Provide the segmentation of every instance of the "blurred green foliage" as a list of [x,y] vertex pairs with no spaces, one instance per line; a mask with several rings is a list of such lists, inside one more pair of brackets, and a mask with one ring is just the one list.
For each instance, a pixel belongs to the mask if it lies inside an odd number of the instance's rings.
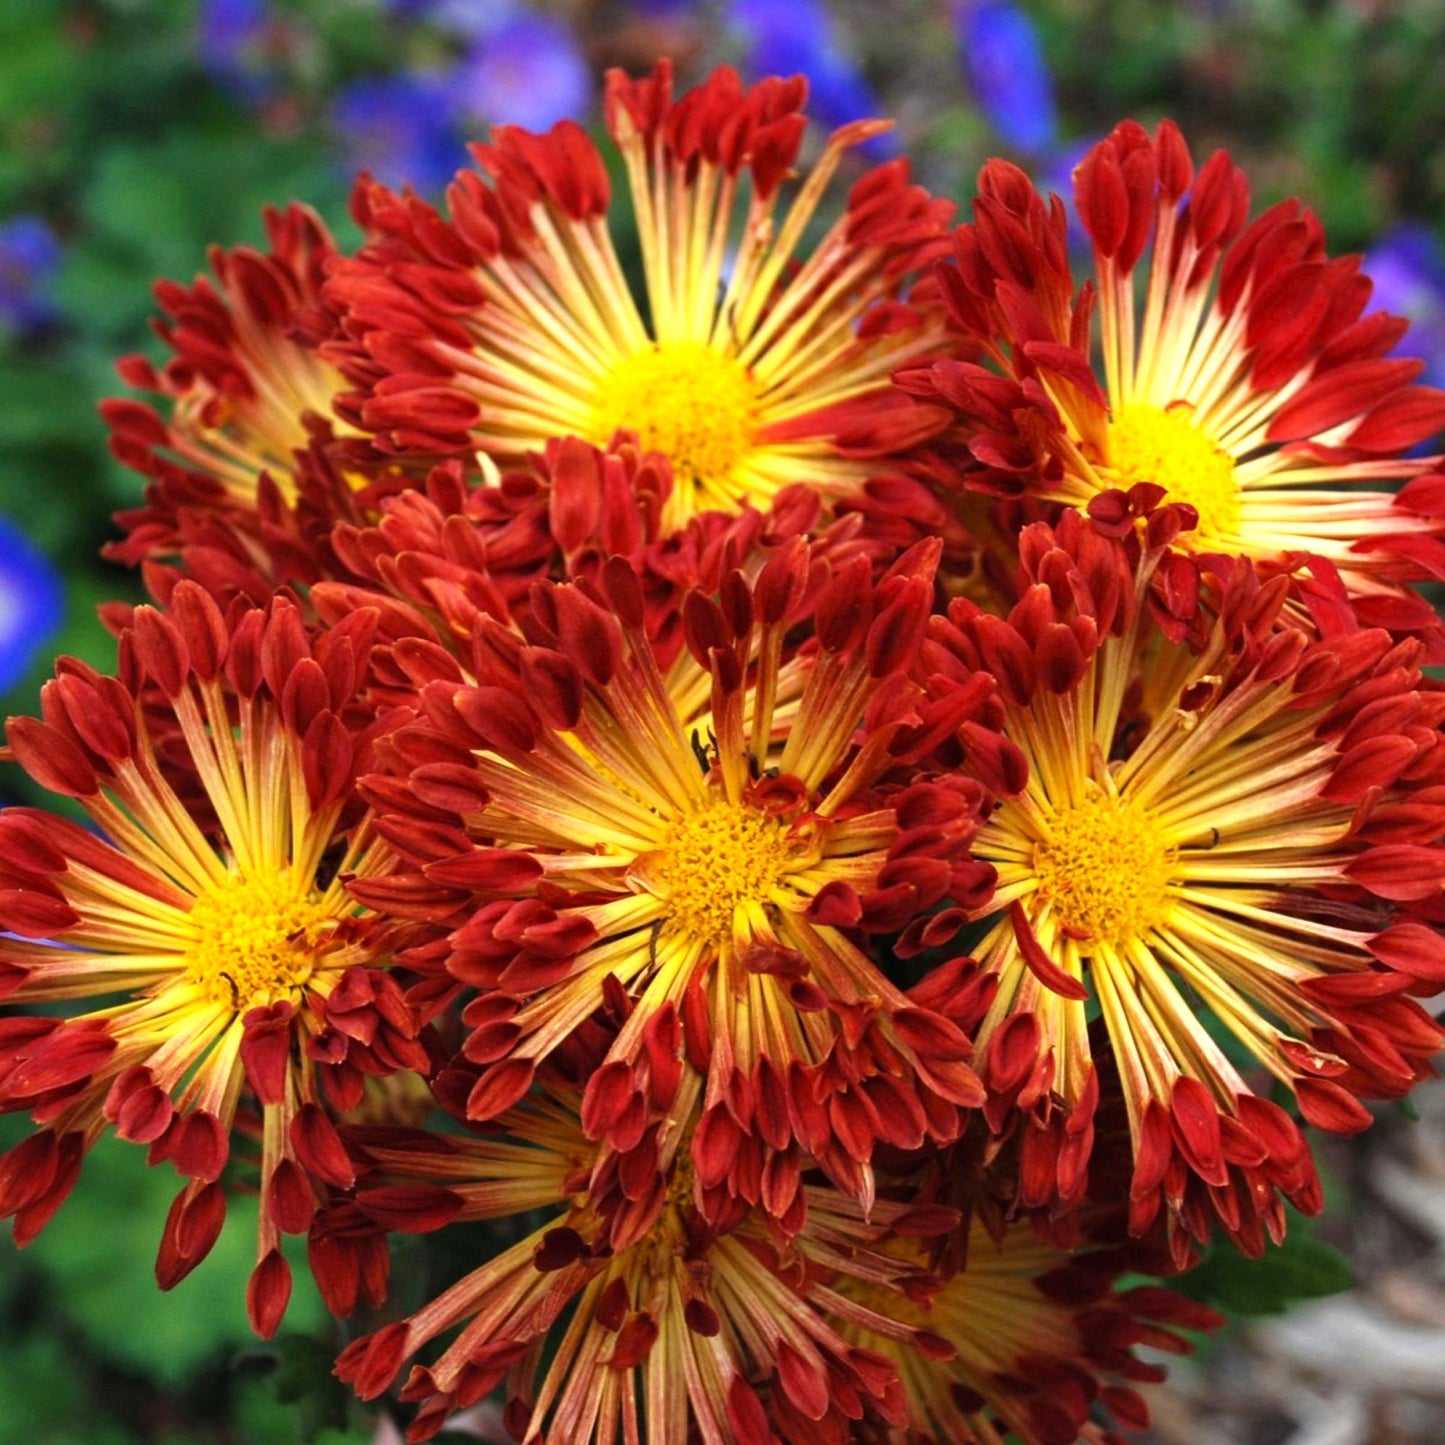
[[1314,1237],[1310,1223],[1293,1211],[1285,1240],[1280,1246],[1268,1245],[1260,1259],[1249,1259],[1228,1246],[1212,1245],[1201,1264],[1173,1284],[1179,1292],[1213,1307],[1232,1319],[1278,1314],[1303,1301],[1336,1293],[1351,1286],[1352,1276],[1348,1260],[1336,1247]]
[[[220,1445],[224,1442],[286,1445],[304,1435],[322,1445],[367,1440],[369,1432],[348,1431],[346,1394],[328,1378],[338,1333],[305,1272],[303,1250],[291,1252],[296,1285],[281,1339],[262,1347],[251,1337],[243,1309],[247,1281],[254,1260],[256,1211],[253,1199],[233,1203],[218,1245],[197,1269],[168,1294],[156,1290],[152,1265],[163,1219],[181,1182],[171,1168],[147,1168],[143,1149],[104,1139],[87,1160],[79,1187],[45,1231],[26,1251],[0,1251],[0,1445]],[[24,1132],[19,1120],[7,1120],[4,1143],[14,1143]]]

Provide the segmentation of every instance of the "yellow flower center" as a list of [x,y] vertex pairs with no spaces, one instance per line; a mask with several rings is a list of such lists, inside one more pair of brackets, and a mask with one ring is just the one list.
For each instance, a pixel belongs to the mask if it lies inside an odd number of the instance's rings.
[[734,475],[753,447],[757,390],[747,370],[738,361],[708,346],[692,341],[638,350],[618,364],[600,385],[595,407],[594,440],[604,446],[619,426],[635,431],[645,449],[663,452],[671,463],[676,488],[706,494],[710,500],[694,504],[703,509],[743,501],[743,490]]
[[310,892],[299,893],[288,869],[250,879],[237,873],[196,899],[189,916],[195,937],[185,952],[188,976],[216,1002],[229,1005],[240,1011],[269,1002],[304,984],[313,971],[316,933],[331,916]]
[[668,832],[662,881],[672,928],[718,944],[732,935],[736,908],[751,902],[761,903],[781,880],[790,856],[785,833],[781,823],[755,810],[719,801],[676,822]]
[[1089,954],[1091,943],[1106,943],[1117,947],[1159,925],[1167,915],[1169,903],[1167,886],[1173,875],[1174,860],[1147,812],[1126,798],[1114,798],[1098,792],[1076,806],[1057,811],[1049,820],[1049,836],[1035,846],[1034,867],[1041,895],[1048,899],[1066,931],[1079,941],[1081,953]]
[[1183,538],[1210,545],[1238,534],[1240,515],[1239,491],[1233,458],[1189,419],[1190,408],[1182,405],[1167,409],[1140,402],[1120,406],[1108,428],[1108,461],[1118,486],[1125,489],[1139,482],[1153,482],[1166,489],[1167,500],[1191,504],[1199,514],[1197,531]]
[[[253,358],[253,395],[230,395],[199,379],[176,403],[171,420],[181,454],[221,481],[240,502],[255,505],[257,473],[267,471],[287,502],[296,501],[296,451],[306,449],[311,436],[301,417],[309,410],[326,419],[333,420],[332,399],[346,385],[340,372],[300,346],[278,341],[275,357]],[[347,481],[357,490],[372,479],[348,470]]]

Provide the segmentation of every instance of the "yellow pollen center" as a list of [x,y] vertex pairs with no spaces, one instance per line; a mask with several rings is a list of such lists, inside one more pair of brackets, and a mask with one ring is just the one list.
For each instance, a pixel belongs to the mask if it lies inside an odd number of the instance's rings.
[[1130,403],[1118,408],[1108,428],[1108,461],[1117,485],[1125,489],[1139,482],[1152,482],[1166,489],[1168,501],[1188,503],[1199,513],[1198,529],[1183,535],[1183,542],[1214,546],[1222,539],[1238,536],[1240,517],[1239,490],[1233,458],[1188,418],[1192,408],[1181,405],[1166,409],[1143,403]]
[[275,1000],[305,983],[313,969],[317,932],[332,916],[309,892],[299,894],[288,870],[254,878],[237,874],[196,898],[189,916],[194,936],[185,954],[188,976],[216,1003],[228,1004],[240,1011]]
[[759,812],[723,801],[680,819],[668,832],[662,882],[672,927],[695,938],[720,943],[733,933],[735,909],[749,903],[762,903],[783,876],[790,856],[783,825]]
[[[297,344],[277,341],[275,351],[248,358],[255,381],[251,394],[230,395],[199,379],[177,402],[171,420],[181,454],[223,483],[239,501],[255,505],[257,473],[266,470],[289,504],[297,498],[295,451],[307,447],[311,435],[302,419],[307,411],[332,420],[332,399],[345,383],[340,372]],[[371,479],[349,470],[344,475],[355,490]]]
[[693,1206],[695,1190],[695,1167],[689,1138],[682,1142],[674,1157],[672,1171],[666,1188],[666,1205],[675,1208],[685,1208]]
[[669,458],[676,487],[723,493],[741,500],[741,490],[734,482],[734,474],[753,447],[757,390],[746,368],[733,358],[698,342],[681,342],[664,346],[654,345],[625,357],[602,382],[596,399],[593,440],[604,446],[619,426],[637,432],[643,449],[660,451]]
[[1049,821],[1049,837],[1035,845],[1034,869],[1041,894],[1050,901],[1066,933],[1078,940],[1081,953],[1088,955],[1092,944],[1105,943],[1118,947],[1163,922],[1169,907],[1167,888],[1175,868],[1170,850],[1160,841],[1155,824],[1145,811],[1128,800],[1099,793],[1072,807],[1057,811]]

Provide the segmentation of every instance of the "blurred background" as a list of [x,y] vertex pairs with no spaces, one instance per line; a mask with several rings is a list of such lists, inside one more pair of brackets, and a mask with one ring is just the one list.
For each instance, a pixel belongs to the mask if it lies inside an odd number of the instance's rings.
[[[898,121],[873,156],[907,152],[921,181],[967,206],[980,162],[1004,154],[1060,190],[1082,150],[1123,117],[1178,120],[1199,156],[1225,145],[1250,174],[1259,206],[1296,193],[1323,216],[1333,251],[1368,251],[1379,303],[1416,321],[1406,345],[1445,383],[1445,14],[1439,0],[533,0],[0,0],[0,706],[28,712],[56,651],[109,667],[114,648],[93,617],[97,601],[140,596],[135,577],[98,559],[114,511],[138,501],[142,482],[109,457],[95,403],[123,391],[111,368],[119,354],[161,351],[148,327],[154,278],[193,279],[210,244],[261,243],[261,206],[299,198],[318,208],[348,246],[347,179],[360,167],[435,196],[493,121],[543,129],[564,115],[596,121],[602,72],[673,55],[685,81],[724,61],[750,74],[806,72],[821,127],[876,113]],[[236,1217],[212,1259],[168,1297],[155,1292],[150,1261],[174,1180],[146,1170],[139,1149],[102,1147],[56,1223],[24,1255],[0,1246],[0,1445],[98,1445],[396,1441],[393,1426],[350,1405],[327,1377],[338,1339],[316,1298],[299,1287],[281,1341],[262,1347],[247,1338],[242,1304],[253,1231]],[[1259,1316],[1212,1343],[1158,1395],[1156,1440],[1191,1445],[1427,1445],[1445,1434],[1445,1099],[1422,1090],[1418,1121],[1396,1110],[1360,1143],[1326,1151],[1332,1204],[1323,1221],[1259,1264],[1213,1257],[1187,1287],[1232,1313]],[[463,1423],[474,1438],[497,1438],[485,1410]],[[19,775],[0,769],[0,796],[23,796]],[[10,1119],[0,1144],[24,1132]]]

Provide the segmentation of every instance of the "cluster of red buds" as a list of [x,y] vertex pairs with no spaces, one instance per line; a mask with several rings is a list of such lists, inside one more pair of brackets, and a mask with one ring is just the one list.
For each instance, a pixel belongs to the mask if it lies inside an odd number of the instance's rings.
[[[993,160],[964,225],[897,160],[867,169],[855,153],[881,123],[848,125],[809,153],[800,78],[745,86],[727,69],[678,96],[666,62],[644,79],[608,78],[605,149],[570,121],[542,136],[500,126],[437,207],[362,177],[352,203],[363,242],[348,255],[304,206],[268,215],[269,250],[215,250],[209,280],[158,286],[166,364],[127,358],[122,378],[155,398],[105,403],[114,454],[149,480],[110,554],[140,569],[152,603],[104,609],[119,642],[113,674],[62,657],[33,717],[9,720],[7,754],[67,807],[0,812],[0,1109],[29,1113],[36,1131],[0,1160],[0,1207],[23,1244],[45,1226],[108,1131],[181,1176],[156,1263],[167,1288],[208,1254],[236,1190],[260,1194],[251,1324],[274,1333],[292,1289],[283,1235],[305,1235],[310,1273],[337,1317],[370,1312],[335,1367],[365,1400],[396,1390],[417,1442],[493,1393],[517,1441],[1106,1443],[1148,1423],[1141,1385],[1214,1313],[1138,1276],[1182,1272],[1216,1239],[1254,1256],[1322,1202],[1307,1129],[1352,1133],[1428,1075],[1443,1034],[1420,1001],[1445,989],[1445,693],[1421,668],[1445,660],[1445,630],[1417,584],[1445,576],[1445,470],[1419,447],[1445,425],[1445,399],[1394,353],[1405,322],[1367,308],[1371,284],[1297,201],[1250,218],[1246,180],[1223,152],[1197,167],[1177,128],[1120,124],[1074,175],[1091,276],[1076,280],[1065,203]],[[442,1232],[462,1221],[495,1221],[495,1250],[409,1315],[388,1291],[389,1234]]]

